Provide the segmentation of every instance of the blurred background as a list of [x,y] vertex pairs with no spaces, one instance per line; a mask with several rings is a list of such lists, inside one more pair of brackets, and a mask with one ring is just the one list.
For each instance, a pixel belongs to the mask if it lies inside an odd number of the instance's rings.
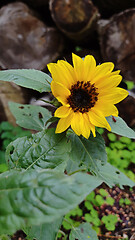
[[[48,73],[46,66],[50,62],[55,62],[59,59],[65,59],[71,63],[71,53],[73,52],[82,57],[88,54],[92,54],[96,58],[97,64],[107,61],[112,61],[115,65],[115,69],[120,69],[123,79],[121,86],[129,91],[130,96],[120,103],[118,107],[121,117],[127,122],[130,127],[135,128],[135,90],[134,86],[135,80],[135,0],[86,0],[25,0],[21,1],[1,0],[0,5],[0,69],[32,68],[44,71]],[[0,121],[9,121],[15,125],[15,121],[8,108],[8,101],[23,103],[41,104],[37,101],[41,96],[37,92],[31,91],[6,82],[0,82]]]

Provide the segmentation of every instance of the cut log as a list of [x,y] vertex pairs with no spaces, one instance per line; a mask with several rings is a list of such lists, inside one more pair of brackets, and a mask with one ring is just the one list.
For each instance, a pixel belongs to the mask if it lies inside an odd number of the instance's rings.
[[2,46],[0,49],[0,65],[2,69],[21,68],[33,68],[41,70],[45,68],[47,63],[51,62],[56,60],[56,59],[61,53],[64,47],[63,40],[62,36],[57,29],[48,27],[41,21],[36,17],[34,15],[26,5],[20,2],[15,2],[5,6],[0,9],[0,46]]
[[133,9],[125,10],[125,11],[113,16],[109,21],[105,20],[100,20],[98,21],[99,29],[99,37],[100,41],[101,53],[103,57],[104,60],[113,62],[116,64],[116,68],[120,69],[123,75],[127,80],[131,80],[135,81],[135,8]]
[[135,127],[135,98],[130,96],[129,95],[126,99],[119,103],[117,105],[119,112],[120,117],[128,124],[128,126],[134,129]]
[[98,9],[93,5],[92,1],[88,0],[67,0],[50,0],[49,4],[52,17],[56,24],[59,29],[67,36],[72,39],[76,41],[76,42],[84,40],[86,38],[90,39],[90,35],[92,38],[92,34],[96,27],[96,23],[99,18],[99,16]]
[[23,0],[23,2],[25,2],[27,4],[31,5],[33,7],[39,7],[46,6],[49,2],[49,0]]
[[135,3],[134,0],[93,0],[93,4],[97,6],[102,17],[106,17],[107,18],[115,14],[125,10],[129,8],[131,8],[135,7]]
[[16,102],[24,104],[28,101],[27,96],[27,95],[26,91],[22,88],[18,86],[13,83],[5,82],[0,81],[0,122],[4,121],[8,121],[14,125],[15,125],[15,120],[12,114],[9,109],[8,104],[9,100],[10,101]]

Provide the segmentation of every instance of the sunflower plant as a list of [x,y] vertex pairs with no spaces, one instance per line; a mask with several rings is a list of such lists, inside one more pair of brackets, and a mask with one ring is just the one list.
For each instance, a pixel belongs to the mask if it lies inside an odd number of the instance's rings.
[[[104,182],[111,187],[117,184],[122,188],[125,185],[134,186],[133,182],[116,168],[108,163],[104,140],[98,131],[98,127],[103,128],[123,136],[135,139],[135,133],[118,115],[118,110],[115,105],[128,96],[128,92],[118,86],[122,79],[119,71],[113,71],[115,65],[110,62],[104,63],[97,65],[93,56],[89,55],[82,59],[79,56],[72,54],[73,66],[66,61],[60,60],[56,63],[49,63],[48,66],[51,76],[41,71],[30,69],[26,69],[8,70],[0,71],[0,80],[5,81],[12,82],[20,86],[32,89],[41,92],[51,92],[54,97],[50,104],[54,105],[55,109],[54,116],[45,107],[9,102],[9,106],[10,110],[16,119],[16,123],[23,128],[28,129],[35,130],[34,134],[16,139],[8,145],[5,154],[8,170],[0,174],[0,235],[6,234],[10,235],[14,234],[17,230],[22,229],[27,235],[27,239],[40,239],[53,240],[58,239],[58,234],[64,215],[77,206],[89,194],[97,187]],[[89,224],[84,222],[78,227],[72,229],[68,239],[72,240],[79,239],[79,240],[86,239],[98,240],[97,236],[95,232]],[[56,127],[51,127],[52,122]]]

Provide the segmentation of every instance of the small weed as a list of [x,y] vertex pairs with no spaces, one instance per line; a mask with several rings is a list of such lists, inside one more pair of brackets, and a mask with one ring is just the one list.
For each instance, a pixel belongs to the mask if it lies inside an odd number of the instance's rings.
[[106,229],[109,231],[114,231],[115,230],[115,226],[118,221],[118,217],[115,215],[109,214],[111,215],[105,216],[103,216],[101,220],[102,220],[102,221],[105,225]]
[[20,137],[27,136],[31,136],[31,132],[27,130],[27,131],[18,126],[14,127],[13,125],[8,122],[4,122],[0,123],[0,141],[1,145],[0,150],[0,173],[7,171],[8,169],[7,165],[5,161],[5,152],[6,148],[10,142],[11,142]]
[[[86,198],[84,202],[84,207],[82,207],[83,211],[80,209],[81,211],[79,215],[79,208],[74,209],[70,213],[66,215],[65,219],[69,220],[68,221],[68,222],[63,221],[63,228],[67,230],[67,229],[71,229],[71,225],[76,226],[80,223],[78,222],[75,223],[75,219],[78,215],[80,218],[80,222],[83,220],[92,224],[93,228],[97,233],[101,233],[101,229],[103,229],[103,225],[107,232],[108,231],[114,231],[116,227],[120,225],[122,221],[115,213],[111,214],[111,210],[115,209],[117,204],[118,205],[122,207],[129,205],[133,204],[132,203],[129,198],[122,197],[115,203],[115,199],[112,193],[112,197],[107,190],[103,188],[99,188],[97,192],[94,191],[89,194]],[[130,164],[134,164],[135,162],[135,144],[131,139],[124,137],[120,137],[118,141],[118,136],[112,133],[108,133],[108,138],[110,142],[108,147],[106,147],[106,149],[108,157],[108,162],[109,162],[123,172],[130,178],[134,181],[135,181],[135,177],[134,173],[130,170]],[[104,130],[99,128],[98,130],[102,135],[104,131]],[[118,194],[114,192],[114,196]],[[99,212],[102,211],[103,215]]]

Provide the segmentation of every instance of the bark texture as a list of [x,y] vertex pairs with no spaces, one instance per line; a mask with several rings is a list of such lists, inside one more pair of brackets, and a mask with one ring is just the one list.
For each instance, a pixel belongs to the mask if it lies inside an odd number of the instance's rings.
[[96,23],[100,16],[97,8],[93,5],[92,1],[88,0],[60,0],[50,0],[50,9],[52,17],[56,24],[59,29],[67,36],[72,39],[73,39],[78,42],[79,41],[83,41],[85,37],[86,38],[90,38],[88,37],[93,35],[92,34],[96,27]]
[[0,45],[2,46],[0,49],[0,65],[2,69],[23,68],[33,68],[41,70],[45,68],[47,63],[51,62],[56,60],[56,59],[60,54],[63,49],[63,38],[61,34],[60,34],[58,30],[52,27],[48,27],[34,15],[34,13],[24,4],[20,2],[15,2],[5,6],[0,9]]
[[115,63],[116,64],[116,68],[121,69],[121,71],[123,75],[127,80],[131,80],[135,81],[135,28],[135,8],[126,10],[125,11],[113,16],[110,20],[99,20],[98,24],[99,26],[99,35],[101,50],[102,56],[105,61],[111,61]]

